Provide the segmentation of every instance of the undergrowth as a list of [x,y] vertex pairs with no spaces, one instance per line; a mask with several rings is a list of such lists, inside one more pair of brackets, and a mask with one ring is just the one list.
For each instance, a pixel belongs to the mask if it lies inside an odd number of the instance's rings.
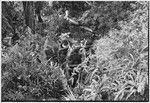
[[6,47],[2,45],[2,59],[1,63],[2,67],[1,69],[2,73],[2,81],[1,85],[2,89],[2,101],[15,101],[19,100],[24,101],[28,100],[57,101],[92,101],[149,101],[148,93],[149,89],[148,82],[148,26],[148,15],[147,6],[141,6],[141,9],[134,13],[130,13],[130,21],[120,21],[119,23],[121,30],[111,29],[108,34],[110,36],[105,36],[95,41],[90,49],[87,48],[87,39],[79,40],[81,41],[69,37],[69,32],[61,34],[58,38],[54,38],[55,36],[53,32],[55,29],[52,25],[60,22],[55,23],[53,19],[56,18],[51,18],[48,25],[51,25],[47,28],[50,32],[47,36],[43,37],[37,33],[38,34],[32,34],[31,29],[27,26],[22,33],[20,40],[14,45],[10,47]]

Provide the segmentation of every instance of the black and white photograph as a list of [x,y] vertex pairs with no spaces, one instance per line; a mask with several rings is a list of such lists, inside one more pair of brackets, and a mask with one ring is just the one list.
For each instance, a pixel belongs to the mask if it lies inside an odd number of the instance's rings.
[[86,0],[82,1],[22,1],[1,1],[1,102],[149,102],[149,5],[150,7],[149,1],[90,1]]

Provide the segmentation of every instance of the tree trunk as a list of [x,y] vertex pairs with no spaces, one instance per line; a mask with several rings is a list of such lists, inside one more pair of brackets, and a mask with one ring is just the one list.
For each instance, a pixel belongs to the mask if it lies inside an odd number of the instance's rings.
[[25,20],[25,24],[30,27],[33,33],[35,33],[35,18],[34,14],[35,16],[34,7],[34,2],[32,1],[23,1],[24,14]]

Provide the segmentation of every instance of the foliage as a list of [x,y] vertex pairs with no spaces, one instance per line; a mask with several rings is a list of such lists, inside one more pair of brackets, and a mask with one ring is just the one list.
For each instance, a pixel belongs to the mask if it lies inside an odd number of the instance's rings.
[[[23,22],[23,8],[21,6],[21,2],[4,2],[3,0],[2,5],[2,15],[3,13],[2,18],[2,35],[1,33],[2,38],[2,42],[4,46],[9,46],[13,44],[19,39],[18,35],[20,34],[18,34],[21,30],[22,32],[23,25],[24,27]],[[11,39],[13,40],[10,40]]]
[[[99,2],[95,1],[69,2],[52,2],[53,5],[49,7],[48,2],[43,2],[44,7],[43,7],[41,16],[43,20],[43,24],[36,21],[36,25],[35,34],[32,33],[32,28],[30,28],[20,21],[25,17],[21,16],[24,12],[21,7],[22,2],[2,2],[2,35],[2,39],[6,40],[2,44],[2,84],[2,101],[148,101],[148,89],[149,91],[148,82],[148,16],[148,2]],[[70,22],[65,18],[66,14],[63,14],[69,9],[69,14],[68,18],[77,22],[78,26]],[[14,44],[11,43],[13,35],[17,32],[19,37]],[[17,20],[13,20],[14,15],[18,15]],[[15,22],[17,24],[11,24],[11,22]],[[13,8],[8,10],[6,7]],[[47,14],[48,10],[52,13]],[[76,8],[73,6],[79,6]],[[8,37],[10,37],[8,41]]]
[[[99,2],[95,1],[91,2],[81,2],[83,1],[76,2],[74,3],[73,1],[69,2],[64,2],[59,1],[61,2],[54,2],[54,6],[52,7],[62,9],[62,11],[65,10],[69,10],[70,14],[70,16],[75,18],[75,20],[77,19],[82,24],[80,25],[85,25],[92,29],[95,33],[101,36],[106,35],[111,28],[115,28],[120,29],[120,26],[118,24],[119,21],[126,20],[127,22],[129,14],[129,13],[134,11],[138,9],[136,8],[138,7],[134,8],[130,5],[134,5],[136,3],[134,2],[114,2],[109,2],[103,1]],[[77,15],[76,16],[72,16],[72,14],[73,12],[73,15]],[[83,5],[85,6],[82,6]],[[75,8],[77,9],[74,9]],[[75,11],[77,12],[74,12]]]

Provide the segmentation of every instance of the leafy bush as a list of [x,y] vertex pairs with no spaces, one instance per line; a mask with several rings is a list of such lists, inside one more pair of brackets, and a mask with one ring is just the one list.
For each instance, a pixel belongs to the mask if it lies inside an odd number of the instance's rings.
[[[43,24],[36,22],[36,31],[34,35],[30,27],[21,25],[16,26],[18,31],[19,39],[13,44],[7,42],[11,42],[12,38],[5,42],[9,44],[9,46],[2,43],[2,84],[2,101],[75,101],[148,101],[148,89],[149,91],[148,82],[148,10],[148,6],[147,2],[94,2],[86,1],[81,3],[83,3],[85,7],[82,12],[78,12],[81,8],[80,2],[53,2],[52,14],[43,16],[44,20]],[[13,25],[9,26],[8,19],[5,14],[7,11],[2,12],[2,29],[7,31],[6,35],[3,39],[10,35],[10,33],[15,34],[14,32],[5,29],[13,27]],[[66,9],[70,11],[69,18],[74,17],[75,22],[80,23],[76,25],[65,19],[65,15],[62,15]],[[15,14],[18,10],[18,8],[11,5]],[[72,5],[79,5],[78,10],[74,9]],[[3,5],[10,6],[10,2],[6,3],[4,1]],[[72,15],[73,13],[77,13],[77,15]],[[47,9],[42,12],[49,10],[47,6]],[[3,11],[7,9],[3,7]],[[21,16],[17,17],[21,19]]]

